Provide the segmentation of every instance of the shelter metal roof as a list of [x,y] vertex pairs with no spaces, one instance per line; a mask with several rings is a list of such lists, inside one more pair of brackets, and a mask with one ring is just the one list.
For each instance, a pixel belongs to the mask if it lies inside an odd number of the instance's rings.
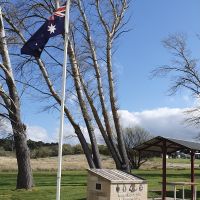
[[177,139],[164,137],[158,136],[156,137],[151,139],[133,148],[134,149],[140,151],[150,151],[155,152],[162,153],[163,142],[166,141],[167,153],[172,153],[177,151],[186,149],[191,150],[197,151],[200,150],[200,143],[198,142],[189,141]]
[[123,171],[112,169],[88,169],[89,172],[94,174],[95,175],[103,178],[111,182],[112,183],[140,183],[144,182],[144,179],[140,178],[137,176],[123,172]]

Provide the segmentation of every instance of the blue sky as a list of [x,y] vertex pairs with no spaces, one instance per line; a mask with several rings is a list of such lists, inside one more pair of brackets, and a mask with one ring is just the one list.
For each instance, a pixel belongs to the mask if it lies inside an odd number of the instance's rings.
[[184,102],[180,96],[172,97],[176,99],[173,103],[167,95],[167,91],[169,84],[169,79],[157,79],[151,80],[149,79],[150,71],[156,67],[164,64],[168,64],[170,60],[170,56],[166,49],[162,47],[161,41],[170,34],[178,32],[182,32],[187,34],[189,44],[194,54],[198,55],[200,48],[200,41],[197,41],[196,34],[200,32],[199,20],[200,18],[200,1],[196,0],[151,0],[152,1],[144,0],[137,0],[133,2],[129,12],[132,16],[129,26],[134,29],[123,37],[119,45],[119,50],[115,58],[115,59],[123,68],[123,72],[119,75],[120,80],[118,84],[118,91],[121,108],[136,111],[140,111],[145,109],[149,109],[166,106],[171,107],[186,107],[188,102]]
[[[120,109],[133,114],[134,112],[139,113],[136,117],[148,110],[161,111],[158,109],[167,107],[170,112],[174,113],[175,111],[180,112],[180,110],[173,110],[174,108],[181,109],[192,106],[194,102],[187,91],[183,91],[175,96],[171,97],[167,95],[167,90],[170,84],[170,79],[165,79],[157,78],[153,80],[149,78],[151,70],[158,66],[170,63],[170,55],[160,42],[170,34],[179,32],[188,34],[188,44],[194,55],[198,57],[200,50],[200,41],[197,40],[196,34],[200,33],[200,27],[199,23],[200,15],[200,0],[133,0],[128,12],[132,16],[128,26],[133,30],[122,36],[118,43],[118,50],[114,58],[114,62],[116,66],[116,73],[118,78],[117,85],[117,93]],[[33,102],[25,98],[22,105],[24,114],[23,117],[25,123],[32,127],[38,127],[48,135],[54,135],[59,123],[57,114],[53,113],[39,113],[40,109],[40,104],[36,102]],[[148,129],[150,127],[141,124]]]

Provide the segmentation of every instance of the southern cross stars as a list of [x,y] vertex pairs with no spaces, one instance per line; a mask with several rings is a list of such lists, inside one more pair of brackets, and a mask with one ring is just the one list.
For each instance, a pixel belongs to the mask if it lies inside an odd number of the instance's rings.
[[56,28],[56,26],[52,24],[49,26],[48,25],[48,30],[50,33],[51,34],[55,32]]

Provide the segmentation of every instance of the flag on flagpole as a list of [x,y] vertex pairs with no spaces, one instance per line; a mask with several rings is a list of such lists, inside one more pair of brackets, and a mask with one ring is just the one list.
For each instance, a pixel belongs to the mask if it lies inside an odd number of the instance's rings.
[[62,146],[63,142],[64,122],[64,113],[65,101],[66,79],[67,55],[68,42],[69,32],[69,18],[70,0],[66,1],[66,6],[63,6],[57,9],[49,19],[40,27],[24,45],[21,50],[21,53],[24,54],[33,56],[37,58],[39,58],[45,46],[50,38],[60,34],[64,34],[64,54],[62,82],[62,96],[61,100],[60,121],[59,139],[58,158],[58,162],[57,183],[56,196],[56,200],[60,200],[61,183],[62,161]]
[[60,34],[64,34],[65,30],[65,14],[66,6],[61,6],[63,7],[58,8],[53,14],[32,36],[24,45],[21,50],[21,54],[24,54],[34,56],[39,58],[43,50],[49,39],[50,38]]

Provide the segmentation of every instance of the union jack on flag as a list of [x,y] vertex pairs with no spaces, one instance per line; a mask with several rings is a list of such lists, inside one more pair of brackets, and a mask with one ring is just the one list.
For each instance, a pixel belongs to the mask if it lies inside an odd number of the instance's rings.
[[65,17],[66,6],[61,6],[63,7],[58,8],[53,14],[59,17]]

